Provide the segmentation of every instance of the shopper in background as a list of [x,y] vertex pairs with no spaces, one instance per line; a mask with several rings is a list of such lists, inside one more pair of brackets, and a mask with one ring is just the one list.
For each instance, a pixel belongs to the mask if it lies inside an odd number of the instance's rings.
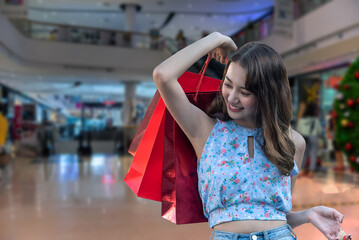
[[315,170],[316,165],[317,161],[318,143],[320,134],[322,133],[322,129],[319,121],[317,116],[318,108],[316,103],[310,102],[306,107],[305,111],[302,117],[298,121],[297,128],[298,132],[302,134],[306,141],[306,148],[303,159],[302,169],[305,169],[307,162],[309,157],[310,162],[308,171],[307,172],[308,177],[312,177]]
[[7,134],[9,129],[8,126],[8,122],[6,118],[3,114],[3,109],[4,105],[0,103],[0,181],[2,178],[2,170],[10,161],[10,156],[8,152],[6,150],[6,144]]
[[182,29],[180,29],[176,36],[175,40],[176,40],[178,47],[178,49],[182,49],[182,48],[186,47],[187,43],[187,40]]
[[334,151],[334,155],[336,162],[336,166],[334,167],[334,171],[341,172],[342,172],[345,170],[344,163],[344,159],[343,154],[340,149],[336,141],[335,140],[335,119],[331,116],[330,116],[328,121],[327,134],[328,139],[332,141]]

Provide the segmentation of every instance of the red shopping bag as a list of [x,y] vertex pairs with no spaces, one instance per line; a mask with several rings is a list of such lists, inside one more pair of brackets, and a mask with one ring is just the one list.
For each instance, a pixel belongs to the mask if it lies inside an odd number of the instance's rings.
[[156,91],[154,96],[151,101],[146,111],[144,118],[143,118],[139,127],[134,138],[133,139],[129,148],[128,151],[132,156],[135,156],[137,150],[143,137],[145,132],[147,128],[151,118],[158,104],[161,97],[158,91]]
[[[185,223],[205,221],[202,211],[202,206],[198,193],[197,188],[196,160],[196,156],[192,146],[178,125],[174,133],[173,126],[175,122],[170,114],[166,111],[162,99],[155,95],[128,151],[135,157],[125,178],[125,182],[134,192],[138,196],[162,202],[163,207],[162,212],[163,217],[178,224]],[[184,91],[189,96],[189,100],[196,105],[198,97],[201,106],[197,106],[204,110],[211,104],[213,98],[218,91],[220,84],[220,80],[204,76],[204,72],[211,58],[208,58],[200,74],[185,72],[178,80]],[[179,220],[177,216],[182,216],[177,212],[184,210],[188,212],[185,208],[180,208],[179,206],[187,207],[181,203],[182,199],[177,197],[171,197],[169,193],[175,193],[181,189],[176,187],[177,185],[168,186],[166,182],[162,180],[162,175],[167,176],[178,172],[174,171],[178,167],[168,168],[170,164],[183,164],[191,166],[187,168],[191,173],[192,179],[187,179],[183,178],[184,181],[191,181],[194,188],[186,199],[187,202],[193,202],[193,208],[197,209],[201,209],[201,213],[199,217],[187,217],[187,219]],[[178,136],[182,135],[171,148],[171,134]],[[175,178],[176,183],[181,184],[182,174],[186,177],[189,175],[178,173],[180,177]],[[175,153],[179,151],[183,153],[180,158],[182,160],[178,163]],[[166,168],[162,173],[164,160],[166,158]],[[175,217],[169,217],[172,210]],[[174,201],[171,206],[167,203]],[[168,118],[170,123],[166,124]],[[168,177],[167,180],[172,180]],[[190,200],[193,197],[194,201]]]
[[164,119],[165,105],[158,92],[155,95],[151,102],[143,120],[130,146],[129,151],[134,157],[132,163],[124,180],[137,196],[157,201],[161,201],[161,188],[162,172],[163,150],[164,128]]
[[[165,118],[165,129],[163,167],[162,184],[162,216],[166,219],[177,224],[204,222],[208,219],[204,216],[202,204],[198,191],[197,162],[197,158],[194,149],[186,136],[179,126],[175,121],[170,113],[166,109]],[[216,95],[218,91],[203,92],[198,94],[195,102],[196,93],[190,93],[186,94],[190,101],[199,108],[205,111]]]

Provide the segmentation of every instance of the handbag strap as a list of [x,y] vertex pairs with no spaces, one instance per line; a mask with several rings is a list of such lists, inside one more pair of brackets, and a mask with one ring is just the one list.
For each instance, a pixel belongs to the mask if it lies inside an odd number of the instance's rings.
[[197,102],[197,98],[200,87],[202,83],[203,78],[206,70],[212,58],[209,56],[208,56],[199,74],[201,74],[201,76],[198,84],[196,89],[196,93],[194,99],[195,102]]

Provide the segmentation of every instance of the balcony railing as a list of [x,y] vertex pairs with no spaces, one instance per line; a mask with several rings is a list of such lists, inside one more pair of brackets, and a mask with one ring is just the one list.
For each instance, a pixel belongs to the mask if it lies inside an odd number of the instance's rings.
[[19,18],[11,18],[10,20],[15,27],[27,37],[35,39],[53,41],[98,45],[107,46],[112,46],[147,49],[158,50],[168,49],[171,53],[179,49],[174,49],[173,40],[162,36],[158,33],[149,34],[136,32],[113,30],[70,25],[47,23]]

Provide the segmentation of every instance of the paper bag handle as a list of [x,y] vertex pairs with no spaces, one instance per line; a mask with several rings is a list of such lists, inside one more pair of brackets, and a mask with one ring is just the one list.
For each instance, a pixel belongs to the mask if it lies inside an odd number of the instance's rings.
[[196,93],[194,99],[195,102],[197,102],[197,98],[200,87],[202,83],[203,78],[206,70],[212,58],[209,56],[208,56],[199,74],[201,74],[201,76],[198,84],[196,89]]

